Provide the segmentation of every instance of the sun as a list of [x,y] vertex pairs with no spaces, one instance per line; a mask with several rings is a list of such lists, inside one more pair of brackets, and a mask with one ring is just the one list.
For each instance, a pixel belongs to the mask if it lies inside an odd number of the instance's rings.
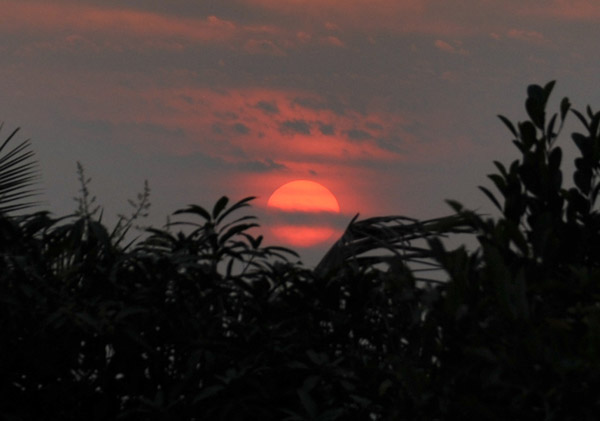
[[322,212],[322,211],[339,213],[340,209],[339,204],[335,196],[325,187],[317,182],[306,180],[296,180],[285,184],[275,190],[268,200],[267,206],[287,211],[316,212]]
[[272,193],[266,206],[276,214],[271,230],[276,237],[287,244],[302,247],[309,247],[320,243],[328,239],[334,234],[335,230],[331,223],[332,216],[340,213],[340,208],[338,200],[332,192],[320,183],[308,180],[295,180],[281,186]]

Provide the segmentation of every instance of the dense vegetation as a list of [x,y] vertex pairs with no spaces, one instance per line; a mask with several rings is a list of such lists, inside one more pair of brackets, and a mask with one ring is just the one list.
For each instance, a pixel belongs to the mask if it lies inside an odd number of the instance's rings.
[[[600,113],[571,111],[568,99],[561,101],[559,113],[546,118],[546,105],[554,84],[529,86],[526,104],[528,120],[516,125],[502,117],[521,156],[508,166],[495,162],[498,172],[489,176],[499,192],[480,188],[499,209],[500,217],[486,218],[450,201],[455,214],[428,222],[390,216],[351,222],[345,234],[313,270],[294,263],[292,250],[263,246],[253,217],[245,213],[252,197],[231,204],[224,196],[210,210],[194,205],[176,212],[174,218],[184,218],[163,228],[148,228],[136,242],[125,241],[139,216],[147,210],[147,190],[137,198],[134,212],[111,229],[104,225],[90,195],[83,171],[79,210],[72,216],[56,218],[45,212],[24,214],[35,173],[28,141],[8,150],[13,133],[0,149],[0,418],[9,420],[180,419],[184,420],[507,419],[595,419],[600,410],[600,216],[595,206],[600,187]],[[584,132],[571,135],[580,153],[576,159],[572,187],[564,188],[558,134],[570,112],[582,123]],[[467,232],[477,240],[476,250],[445,250],[442,238]]]

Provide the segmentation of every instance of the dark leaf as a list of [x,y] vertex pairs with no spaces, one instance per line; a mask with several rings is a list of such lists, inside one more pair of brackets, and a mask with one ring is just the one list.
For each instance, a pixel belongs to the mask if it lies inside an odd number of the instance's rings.
[[221,212],[226,207],[229,200],[226,196],[222,196],[216,203],[213,208],[212,214],[212,218],[216,220],[218,216]]
[[585,127],[589,132],[589,125],[587,120],[583,114],[582,114],[578,111],[574,109],[571,109],[571,110]]
[[174,215],[181,214],[194,214],[200,216],[207,221],[211,221],[211,214],[202,207],[197,205],[189,205],[187,209],[178,210],[174,212]]
[[562,157],[562,152],[561,148],[557,147],[553,149],[552,149],[551,153],[550,153],[548,161],[549,167],[551,171],[558,171],[561,165]]
[[250,197],[247,197],[237,202],[225,211],[223,212],[219,218],[217,218],[216,223],[219,224],[231,213],[239,209],[249,206],[249,202],[257,198],[253,196]]
[[537,141],[537,134],[536,130],[534,126],[531,122],[528,121],[521,123],[519,125],[520,138],[527,148],[528,149],[532,147]]
[[569,99],[566,97],[562,99],[560,106],[561,121],[565,122],[564,121],[569,110],[571,106]]
[[502,121],[515,137],[518,137],[518,134],[512,122],[505,117],[501,115],[498,115],[498,118]]
[[536,85],[530,85],[528,89],[528,97],[525,104],[527,112],[531,120],[539,129],[543,130],[545,122],[545,105],[546,99],[544,90],[540,86]]
[[495,197],[487,188],[480,186],[479,187],[479,188],[494,204],[500,211],[502,211],[502,207],[498,201]]
[[238,234],[254,227],[258,227],[258,224],[240,224],[230,228],[229,230],[222,235],[219,239],[220,244],[224,244],[232,237]]
[[491,179],[500,192],[506,197],[507,191],[508,193],[506,179],[496,174],[491,174],[487,176],[489,177],[487,178]]
[[579,149],[584,159],[591,162],[593,152],[591,143],[591,139],[579,133],[573,133],[572,138],[574,142]]
[[26,200],[38,193],[30,188],[39,177],[35,169],[38,163],[34,160],[34,154],[30,149],[30,142],[27,140],[19,144],[10,150],[6,150],[9,143],[20,129],[16,128],[0,146],[0,212],[8,213],[19,210],[25,209],[35,205],[35,202],[28,202]]
[[551,144],[553,140],[556,136],[556,133],[554,133],[554,128],[556,121],[557,116],[558,115],[554,114],[551,119],[546,130],[546,138],[548,143]]
[[587,169],[576,170],[573,177],[575,184],[579,189],[583,193],[586,195],[590,193],[591,185],[592,171]]

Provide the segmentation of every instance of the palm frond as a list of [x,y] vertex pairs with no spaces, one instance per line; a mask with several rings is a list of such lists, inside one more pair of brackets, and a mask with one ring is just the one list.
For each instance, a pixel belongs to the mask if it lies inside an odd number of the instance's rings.
[[[426,240],[435,237],[443,237],[449,234],[473,233],[472,229],[462,215],[453,215],[422,221],[416,219],[400,216],[384,216],[358,220],[358,213],[352,220],[341,237],[328,251],[315,268],[315,274],[322,275],[332,273],[343,264],[352,264],[356,267],[361,268],[373,267],[373,262],[387,264],[392,267],[395,262],[418,266],[417,272],[427,272],[439,270],[440,266],[433,258],[433,254],[427,245]],[[433,278],[418,278],[422,281],[433,281]]]
[[[7,145],[15,136],[19,130],[17,127],[7,138],[0,147],[0,213],[8,213],[28,208],[34,206],[37,202],[30,201],[28,200],[37,194],[37,190],[32,189],[39,177],[37,170],[37,162],[34,158],[34,153],[31,149],[30,139],[28,139],[18,144],[10,150]],[[4,125],[0,124],[0,131]]]

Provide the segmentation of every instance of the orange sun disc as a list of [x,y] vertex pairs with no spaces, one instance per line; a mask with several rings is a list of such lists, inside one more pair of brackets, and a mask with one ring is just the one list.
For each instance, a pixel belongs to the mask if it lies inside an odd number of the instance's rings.
[[275,237],[287,244],[300,247],[309,247],[320,243],[331,237],[336,231],[327,215],[339,214],[340,210],[339,204],[335,196],[325,187],[317,182],[306,180],[297,180],[285,184],[277,189],[270,197],[267,204],[268,208],[277,211],[271,230]]
[[339,213],[340,209],[339,204],[335,196],[324,186],[316,182],[305,180],[296,180],[285,184],[278,188],[270,197],[268,201],[267,206],[286,211],[317,212],[330,212]]

